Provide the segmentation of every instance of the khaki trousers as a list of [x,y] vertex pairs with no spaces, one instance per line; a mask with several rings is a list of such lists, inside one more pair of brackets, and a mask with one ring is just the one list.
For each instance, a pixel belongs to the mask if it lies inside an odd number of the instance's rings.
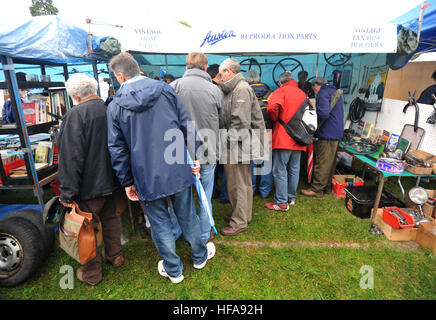
[[[233,228],[238,229],[247,227],[252,218],[252,214],[253,194],[252,185],[251,164],[237,164],[224,164],[224,168],[227,181],[227,187],[229,199],[232,207],[232,217],[229,224]],[[227,149],[227,163],[230,163],[230,151]]]
[[318,140],[314,145],[314,157],[313,181],[310,188],[313,191],[317,193],[323,193],[330,187],[336,165],[335,166],[337,150],[339,142],[338,140]]

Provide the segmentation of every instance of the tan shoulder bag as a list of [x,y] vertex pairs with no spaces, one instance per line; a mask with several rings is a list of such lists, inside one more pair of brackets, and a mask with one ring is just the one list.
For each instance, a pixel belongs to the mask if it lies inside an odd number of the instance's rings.
[[92,222],[92,214],[87,212],[81,211],[78,206],[77,203],[73,202],[73,208],[70,213],[66,213],[63,220],[60,224],[59,222],[58,235],[59,246],[69,255],[81,264],[85,264],[96,256],[96,242],[94,230]]

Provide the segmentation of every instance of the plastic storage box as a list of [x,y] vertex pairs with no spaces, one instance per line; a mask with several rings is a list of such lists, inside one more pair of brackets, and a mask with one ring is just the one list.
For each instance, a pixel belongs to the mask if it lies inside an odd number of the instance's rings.
[[[344,189],[345,187],[360,186],[364,185],[364,181],[360,177],[353,175],[334,175],[333,179],[332,180],[332,190],[334,194],[337,198],[345,198],[346,196]],[[346,178],[350,178],[354,180],[354,182],[346,182]]]
[[[349,187],[343,188],[346,194],[345,201],[345,205],[349,212],[356,216],[360,218],[370,218],[372,209],[374,205],[375,200],[377,193],[378,186],[374,185],[370,185],[368,186],[359,186]],[[379,205],[379,208],[387,206],[387,207],[394,206],[396,198],[393,194],[386,190],[383,190]]]

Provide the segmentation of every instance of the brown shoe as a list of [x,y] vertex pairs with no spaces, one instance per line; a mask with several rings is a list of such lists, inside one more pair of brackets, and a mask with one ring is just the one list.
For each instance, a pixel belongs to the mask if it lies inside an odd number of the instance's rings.
[[[232,216],[230,215],[225,215],[224,217],[224,221],[228,223],[230,223],[231,219]],[[248,224],[252,223],[251,222],[251,221],[252,220],[248,221]]]
[[82,268],[79,268],[76,272],[76,276],[78,280],[84,283],[86,283],[93,286],[97,285],[97,284],[102,281],[101,280],[94,283],[94,282],[87,281],[83,279],[83,273]]
[[242,232],[244,232],[248,230],[248,227],[240,228],[236,229],[231,227],[231,225],[220,230],[220,233],[225,236],[234,236]]
[[115,258],[112,262],[107,259],[106,260],[104,247],[101,253],[101,254],[103,258],[106,262],[111,264],[114,267],[120,267],[124,264],[125,260],[123,256],[121,255]]
[[323,195],[322,193],[317,193],[313,191],[310,189],[302,189],[301,192],[304,195],[310,197],[316,197],[320,198],[324,196]]
[[121,254],[120,256],[116,257],[111,263],[113,267],[116,267],[114,268],[120,267],[124,264],[125,260],[123,256]]

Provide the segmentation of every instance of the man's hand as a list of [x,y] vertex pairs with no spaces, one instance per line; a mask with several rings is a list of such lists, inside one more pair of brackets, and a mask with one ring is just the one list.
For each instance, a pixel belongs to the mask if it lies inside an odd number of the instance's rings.
[[136,189],[134,185],[128,187],[126,187],[125,190],[127,196],[129,200],[134,201],[139,201],[138,195]]
[[71,203],[67,203],[63,202],[59,197],[59,202],[65,207],[72,208],[73,206],[73,204]]
[[192,174],[194,174],[195,175],[197,180],[201,179],[200,178],[200,168],[201,168],[199,160],[194,160],[196,161],[193,161],[194,166],[191,166],[191,170]]

